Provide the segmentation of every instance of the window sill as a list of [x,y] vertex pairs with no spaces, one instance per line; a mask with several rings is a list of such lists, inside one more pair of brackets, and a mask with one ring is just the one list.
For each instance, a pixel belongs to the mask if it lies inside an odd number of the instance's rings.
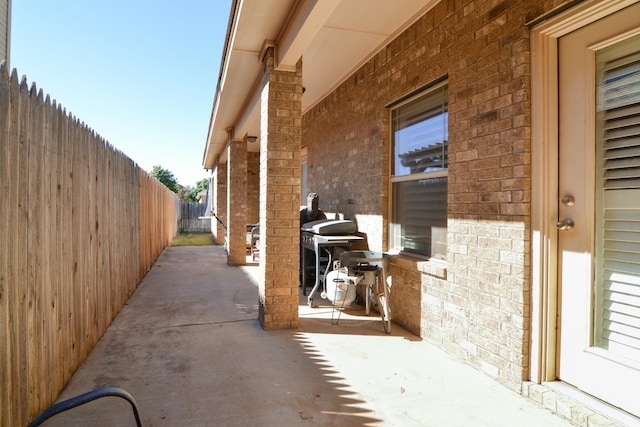
[[448,264],[446,261],[434,258],[428,259],[418,258],[405,255],[399,254],[393,256],[391,262],[400,268],[408,270],[417,270],[421,273],[441,279],[446,280]]

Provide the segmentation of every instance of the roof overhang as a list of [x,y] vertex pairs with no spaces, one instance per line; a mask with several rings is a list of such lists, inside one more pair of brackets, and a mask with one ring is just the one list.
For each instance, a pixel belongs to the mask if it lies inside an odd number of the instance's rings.
[[[303,114],[319,102],[390,41],[436,4],[438,0],[233,0],[227,33],[204,154],[203,167],[212,170],[218,161],[225,161],[225,152],[229,139],[240,139],[247,135],[258,136],[260,132],[260,97],[263,73],[262,57],[267,47],[274,47],[277,69],[294,70],[299,58],[303,59],[303,84],[305,89],[302,102]],[[257,151],[260,143],[254,142],[247,147],[251,151]]]

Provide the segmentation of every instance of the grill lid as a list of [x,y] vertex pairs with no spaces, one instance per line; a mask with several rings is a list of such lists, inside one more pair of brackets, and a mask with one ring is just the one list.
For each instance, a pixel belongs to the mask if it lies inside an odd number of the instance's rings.
[[303,231],[321,235],[347,235],[356,232],[357,228],[356,223],[350,220],[318,220],[304,223],[301,229]]

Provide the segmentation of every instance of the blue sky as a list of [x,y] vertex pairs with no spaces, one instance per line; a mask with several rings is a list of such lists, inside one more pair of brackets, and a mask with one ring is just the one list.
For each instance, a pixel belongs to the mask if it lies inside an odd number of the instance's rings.
[[148,171],[156,164],[172,171],[181,185],[193,186],[208,173],[202,169],[202,159],[229,14],[230,0],[186,0],[182,1],[154,0],[62,0],[54,1],[32,0],[13,0],[12,5],[11,42],[11,67],[16,68],[19,76],[26,76],[29,84],[35,84],[85,124]]

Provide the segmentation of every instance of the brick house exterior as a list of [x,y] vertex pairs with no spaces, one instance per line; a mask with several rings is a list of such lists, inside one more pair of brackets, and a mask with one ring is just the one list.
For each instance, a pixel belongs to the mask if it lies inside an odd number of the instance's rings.
[[[542,192],[537,169],[541,149],[535,139],[534,111],[536,91],[532,34],[537,25],[572,12],[572,8],[596,8],[605,3],[620,3],[618,9],[635,2],[502,1],[453,0],[427,3],[409,21],[397,22],[399,31],[382,46],[370,52],[345,78],[327,83],[312,102],[298,106],[313,82],[305,80],[303,48],[296,68],[277,69],[273,64],[296,49],[293,42],[282,56],[275,47],[292,37],[284,28],[296,17],[284,12],[283,30],[264,37],[265,49],[260,51],[262,82],[266,82],[261,94],[260,131],[219,119],[214,110],[213,127],[238,126],[226,143],[250,134],[260,134],[260,174],[256,175],[256,162],[250,159],[247,193],[252,200],[259,185],[259,217],[267,252],[261,260],[261,320],[265,329],[296,327],[297,293],[295,278],[283,273],[280,265],[297,266],[297,227],[294,214],[304,197],[295,191],[300,187],[300,168],[306,164],[307,190],[319,194],[320,208],[327,212],[338,212],[356,221],[371,250],[388,251],[390,247],[391,164],[393,159],[390,107],[442,80],[448,83],[447,260],[420,258],[398,254],[391,261],[393,321],[489,375],[512,390],[529,394],[529,385],[559,379],[542,360],[556,357],[540,341],[553,342],[556,333],[542,323],[543,292],[538,289],[541,244],[531,239],[538,229],[535,195]],[[205,152],[214,152],[212,127]],[[300,158],[300,150],[306,149],[306,161]],[[204,165],[212,169],[214,155]],[[315,16],[309,12],[307,23]],[[234,1],[232,16],[237,12]]]
[[449,255],[447,264],[396,257],[392,263],[394,320],[423,338],[435,343],[519,391],[527,370],[526,358],[529,300],[527,291],[529,259],[527,240],[530,210],[530,98],[526,89],[530,84],[528,29],[522,25],[539,6],[514,8],[511,3],[475,2],[462,7],[455,2],[441,2],[378,53],[303,117],[302,139],[308,150],[308,186],[318,193],[324,209],[357,219],[359,230],[367,234],[370,248],[385,251],[388,225],[384,214],[389,202],[389,117],[387,106],[445,76],[449,83],[450,128],[449,133]]

